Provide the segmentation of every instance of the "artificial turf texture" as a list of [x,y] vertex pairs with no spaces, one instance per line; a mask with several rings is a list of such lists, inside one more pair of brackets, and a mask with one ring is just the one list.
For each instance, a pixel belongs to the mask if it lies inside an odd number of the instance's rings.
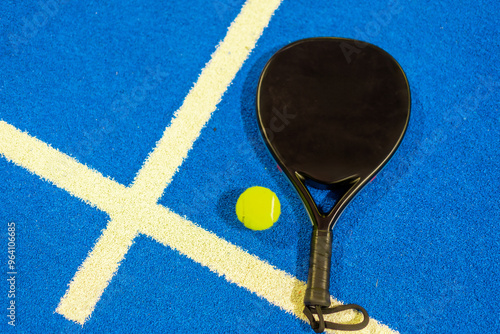
[[[374,319],[402,333],[500,333],[500,244],[499,213],[500,165],[499,60],[498,2],[432,1],[283,1],[246,60],[158,203],[304,282],[307,278],[311,225],[299,198],[267,152],[259,134],[255,114],[255,95],[258,78],[267,60],[275,51],[292,41],[313,36],[331,36],[361,39],[385,49],[400,63],[409,80],[412,97],[412,112],[409,127],[399,150],[377,177],[350,203],[334,230],[331,294],[343,302],[363,305]],[[68,1],[17,2],[5,0],[0,7],[0,119],[121,184],[130,185],[230,26],[245,2],[237,0],[159,2],[146,0],[72,2]],[[54,312],[71,280],[109,222],[109,215],[0,156],[0,240],[2,276],[7,277],[7,223],[17,223],[17,327],[7,325],[8,286],[5,280],[1,287],[0,331],[26,333],[178,333],[252,332],[261,333],[311,333],[306,323],[238,285],[230,283],[207,268],[144,235],[138,236],[83,327]],[[238,222],[234,208],[238,196],[250,186],[264,186],[276,193],[281,203],[281,218],[271,229],[260,232],[248,230]]]

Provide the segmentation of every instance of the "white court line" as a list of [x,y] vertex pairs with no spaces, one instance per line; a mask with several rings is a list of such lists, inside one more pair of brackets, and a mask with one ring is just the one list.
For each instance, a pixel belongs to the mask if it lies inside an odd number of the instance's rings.
[[[136,222],[131,222],[124,219],[112,219],[108,224],[93,249],[77,272],[73,278],[69,287],[55,311],[68,319],[83,325],[92,313],[97,302],[113,277],[118,269],[120,263],[124,258],[130,247],[137,232],[134,226]],[[131,226],[124,226],[127,222],[132,223]],[[89,277],[89,273],[93,275]]]
[[[140,202],[142,207],[156,203],[186,157],[194,142],[199,136],[202,129],[208,121],[220,100],[255,45],[281,0],[247,0],[239,14],[228,29],[226,36],[216,49],[178,111],[174,114],[174,118],[136,176],[132,185],[129,189],[129,195],[133,194],[133,202]],[[122,227],[111,232],[106,230],[72,280],[56,311],[69,319],[83,324],[92,313],[96,304],[115,273],[128,248],[136,234],[137,227],[132,224],[126,224],[112,220],[115,225]],[[114,256],[110,256],[106,251],[111,246],[114,250]],[[94,264],[102,263],[102,272]],[[140,206],[134,206],[134,209],[140,210]],[[123,234],[115,237],[118,232]],[[119,208],[112,208],[113,212]]]
[[19,130],[13,126],[5,122],[0,120],[0,153],[8,160],[12,161],[21,166],[36,174],[45,180],[51,182],[60,188],[67,190],[69,193],[106,212],[110,212],[116,207],[116,203],[127,194],[126,187],[104,176],[98,172],[82,164],[75,159],[64,154],[41,141]]
[[[98,242],[91,253],[106,254],[104,258],[90,256],[83,264],[94,275],[100,277],[112,276],[116,269],[112,264],[118,264],[126,252],[136,231],[152,237],[159,242],[176,250],[228,280],[266,299],[271,303],[303,319],[302,306],[305,283],[238,247],[172,212],[160,205],[149,202],[137,202],[128,189],[114,181],[106,178],[84,165],[10,125],[0,120],[0,154],[16,164],[32,172],[94,206],[101,209],[105,208],[112,219],[100,240],[107,239],[113,235],[119,241]],[[88,305],[95,307],[96,292],[102,293],[108,283],[104,280],[93,280],[77,274],[69,290],[77,298],[63,298],[56,312],[82,325],[90,315]],[[395,333],[387,327],[370,318],[370,325],[361,333]],[[110,199],[105,196],[95,196],[94,191],[80,191],[86,187],[102,191],[109,194],[124,192],[121,196]],[[329,315],[327,321],[342,321],[355,313],[346,313],[340,318]],[[97,249],[102,246],[107,247],[104,251]],[[121,246],[114,250],[114,243]],[[31,151],[22,148],[32,147]],[[57,172],[66,169],[66,173]]]
[[226,37],[218,46],[211,59],[199,76],[198,80],[185,99],[182,106],[177,110],[171,123],[135,178],[133,185],[134,192],[141,198],[156,202],[161,196],[185,158],[205,125],[239,70],[255,46],[258,39],[269,22],[274,12],[280,4],[282,0],[249,0],[244,5],[240,13],[229,27]]

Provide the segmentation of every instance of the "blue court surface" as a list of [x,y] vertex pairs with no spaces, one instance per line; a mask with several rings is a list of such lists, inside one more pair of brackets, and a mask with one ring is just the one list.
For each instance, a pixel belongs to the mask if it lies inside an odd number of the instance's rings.
[[[260,138],[255,113],[255,97],[258,78],[269,57],[286,44],[306,37],[327,36],[354,38],[372,43],[392,54],[406,72],[412,93],[412,113],[406,136],[392,160],[352,201],[335,227],[330,293],[336,302],[362,304],[372,319],[363,333],[500,333],[500,146],[499,3],[495,1],[368,1],[216,0],[168,1],[138,0],[81,2],[62,0],[20,1],[2,0],[0,10],[0,333],[312,333],[301,312],[308,267],[311,223],[296,193],[277,167]],[[236,219],[235,206],[238,195],[251,186],[263,186],[275,192],[281,203],[281,217],[271,229],[259,232],[248,230]],[[353,322],[357,314],[345,314],[342,319]]]

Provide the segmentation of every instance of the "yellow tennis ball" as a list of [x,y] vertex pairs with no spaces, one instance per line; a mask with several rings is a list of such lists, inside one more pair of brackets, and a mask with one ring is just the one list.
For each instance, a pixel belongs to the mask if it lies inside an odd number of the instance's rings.
[[236,204],[236,213],[239,220],[248,228],[254,230],[264,230],[270,228],[279,218],[281,211],[279,200],[275,193],[268,189],[263,187],[256,186],[246,189],[240,196]]

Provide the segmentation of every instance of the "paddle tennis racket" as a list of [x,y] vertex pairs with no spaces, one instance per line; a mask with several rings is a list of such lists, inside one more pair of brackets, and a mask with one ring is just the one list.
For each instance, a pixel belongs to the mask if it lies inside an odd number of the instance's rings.
[[[304,301],[305,307],[304,312],[310,321],[312,327],[318,334],[326,328],[342,330],[360,330],[369,323],[368,313],[360,306],[352,304],[329,308],[331,302],[329,290],[332,246],[332,228],[349,202],[376,174],[388,161],[400,144],[408,124],[410,112],[410,94],[408,82],[402,69],[392,56],[374,45],[350,39],[324,37],[301,40],[286,46],[273,55],[266,65],[259,80],[257,96],[257,112],[259,127],[267,147],[302,199],[313,225],[308,281]],[[307,187],[327,189],[339,194],[339,198],[329,212],[320,211]],[[323,314],[343,311],[353,309],[363,312],[363,321],[353,324],[341,324],[324,321]]]

